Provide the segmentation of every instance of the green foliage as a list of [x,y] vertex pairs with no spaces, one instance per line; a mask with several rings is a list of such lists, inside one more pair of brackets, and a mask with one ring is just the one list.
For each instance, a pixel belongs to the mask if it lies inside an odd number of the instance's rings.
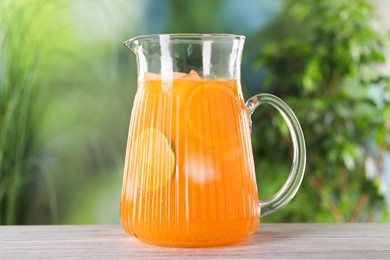
[[[387,36],[376,20],[373,8],[366,0],[319,0],[317,1],[294,1],[289,6],[289,13],[293,19],[302,24],[304,38],[289,37],[266,45],[257,62],[270,72],[266,82],[272,92],[284,99],[294,110],[301,123],[307,143],[307,168],[305,178],[301,188],[291,205],[270,219],[270,221],[335,221],[342,222],[386,220],[387,211],[383,196],[378,190],[383,173],[383,154],[389,147],[389,112],[390,91],[388,83],[388,76],[384,72],[386,58],[384,54],[388,51]],[[283,122],[270,111],[264,109],[259,113],[255,113],[254,134],[259,140],[254,143],[255,155],[260,158],[271,157],[266,160],[288,166],[291,160],[291,143]],[[258,168],[270,172],[274,169],[271,165],[266,170],[261,162]],[[267,151],[270,147],[274,148],[271,155]],[[273,178],[285,179],[280,174]],[[370,162],[374,162],[374,167],[369,168]],[[371,151],[374,145],[376,152]]]
[[173,15],[169,27],[172,32],[182,33],[187,31],[189,27],[193,33],[205,33],[205,30],[215,30],[216,25],[215,22],[215,13],[218,7],[224,1],[220,0],[203,0],[191,1],[173,0],[169,0],[170,5],[172,9],[171,11]]
[[[118,169],[119,164],[122,168],[126,144],[126,136],[131,107],[131,94],[135,92],[135,80],[134,73],[129,72],[129,61],[132,57],[121,43],[129,36],[120,25],[115,28],[115,23],[130,12],[129,3],[119,0],[109,6],[112,13],[119,14],[112,18],[100,10],[108,10],[105,0],[84,2],[84,6],[77,1],[60,0],[56,1],[36,0],[0,1],[0,224],[34,224],[65,223],[70,219],[76,223],[75,218],[68,218],[79,204],[89,187],[101,178],[110,176],[117,181],[121,173]],[[94,12],[93,21],[84,22],[85,14]],[[110,28],[104,30],[102,23]],[[119,197],[113,203],[119,204]],[[95,20],[101,24],[95,25]]]
[[19,206],[23,204],[23,195],[27,186],[31,179],[25,172],[33,172],[34,163],[32,156],[34,145],[34,128],[32,123],[34,106],[34,88],[40,87],[35,84],[37,70],[40,65],[46,46],[42,39],[47,39],[54,29],[48,25],[53,21],[48,17],[41,14],[55,11],[53,6],[42,1],[35,1],[33,6],[30,1],[10,1],[4,0],[0,4],[0,127],[0,224],[15,224],[21,222],[23,210]]
[[123,171],[123,163],[119,163],[117,168],[113,168],[112,174],[107,174],[98,176],[83,190],[83,194],[79,198],[71,207],[67,216],[62,223],[67,224],[79,224],[102,223],[112,223],[119,224],[119,205],[118,198],[120,198],[122,180],[122,176],[118,173]]

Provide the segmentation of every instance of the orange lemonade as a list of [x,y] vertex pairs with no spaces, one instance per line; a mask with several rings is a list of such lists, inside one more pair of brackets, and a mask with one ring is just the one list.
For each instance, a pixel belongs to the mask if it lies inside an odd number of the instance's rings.
[[237,242],[255,231],[259,223],[260,213],[250,137],[250,119],[244,103],[241,91],[236,79],[204,79],[192,70],[189,74],[174,73],[172,81],[160,80],[159,75],[148,73],[140,81],[134,103],[131,117],[121,200],[120,222],[128,233],[144,241],[158,245],[187,247],[210,246]]

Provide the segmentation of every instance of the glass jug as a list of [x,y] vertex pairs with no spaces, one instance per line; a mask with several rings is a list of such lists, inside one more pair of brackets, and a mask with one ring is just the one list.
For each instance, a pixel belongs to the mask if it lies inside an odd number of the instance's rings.
[[[166,246],[187,247],[213,246],[227,244],[239,241],[256,231],[260,218],[276,211],[285,206],[297,192],[304,174],[306,152],[303,134],[298,121],[289,107],[281,99],[269,94],[259,94],[244,102],[240,82],[240,61],[245,37],[239,35],[217,34],[172,34],[170,35],[149,35],[137,37],[126,41],[125,45],[136,54],[138,69],[138,86],[131,115],[124,172],[120,208],[120,219],[122,227],[131,235],[149,243]],[[260,104],[268,103],[278,110],[285,120],[290,131],[294,147],[292,167],[288,178],[283,187],[269,200],[259,202],[251,143],[251,115]]]

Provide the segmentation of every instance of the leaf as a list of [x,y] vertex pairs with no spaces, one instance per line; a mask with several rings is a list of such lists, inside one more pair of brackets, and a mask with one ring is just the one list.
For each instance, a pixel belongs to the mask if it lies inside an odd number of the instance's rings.
[[[385,54],[389,52],[389,40],[384,29],[378,25],[372,4],[365,0],[329,0],[303,1],[292,3],[290,13],[304,29],[300,33],[308,37],[296,37],[290,35],[279,41],[271,43],[263,50],[262,65],[270,72],[269,81],[277,95],[292,104],[304,131],[308,153],[307,168],[311,175],[316,177],[311,184],[314,188],[303,187],[299,192],[316,196],[318,200],[313,219],[324,221],[347,220],[353,218],[364,222],[374,211],[378,219],[389,212],[383,196],[380,192],[380,185],[375,186],[366,177],[365,158],[376,155],[381,148],[376,145],[389,139],[390,119],[390,73],[384,64],[389,62]],[[363,191],[368,194],[370,201],[355,217],[353,214],[356,203]],[[289,161],[289,156],[283,153],[278,145],[279,139],[270,137],[267,141],[268,147],[273,147],[273,153]],[[264,125],[264,131],[274,131],[274,124]],[[285,212],[286,219],[290,218],[291,212]],[[368,142],[376,143],[369,147]],[[301,210],[305,210],[304,204]],[[386,149],[390,149],[387,144]]]

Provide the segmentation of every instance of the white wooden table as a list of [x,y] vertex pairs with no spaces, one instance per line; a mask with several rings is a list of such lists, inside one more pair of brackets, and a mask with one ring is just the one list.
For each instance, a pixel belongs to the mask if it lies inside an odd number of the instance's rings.
[[123,258],[131,259],[252,259],[344,259],[390,259],[390,224],[260,224],[259,230],[252,236],[237,244],[222,247],[189,249],[177,248],[164,248],[143,243],[136,239],[127,235],[119,225],[62,226],[0,226],[0,259],[27,259],[90,258],[113,259]]

